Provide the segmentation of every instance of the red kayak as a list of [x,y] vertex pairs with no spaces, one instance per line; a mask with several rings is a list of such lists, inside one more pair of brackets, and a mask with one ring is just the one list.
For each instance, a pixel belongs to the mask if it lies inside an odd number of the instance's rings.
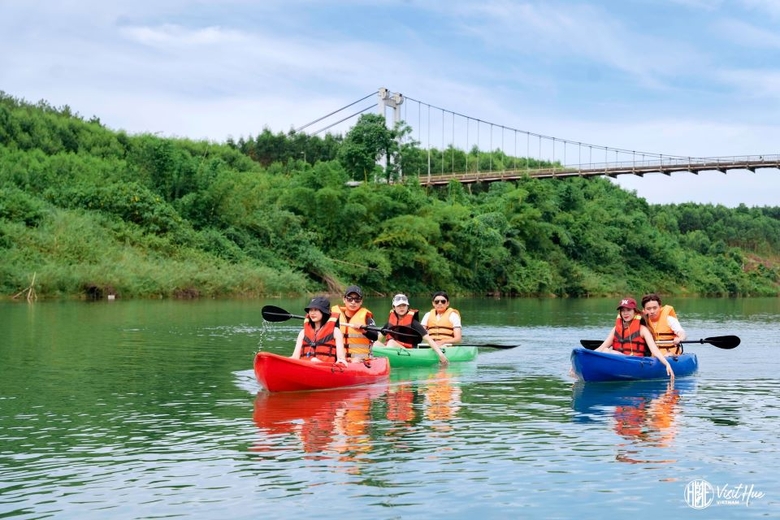
[[255,356],[254,369],[258,381],[264,388],[271,392],[277,392],[330,389],[365,385],[383,381],[389,379],[390,367],[387,358],[374,358],[365,362],[349,363],[347,367],[328,362],[317,363],[306,360],[295,359],[266,352],[260,352]]

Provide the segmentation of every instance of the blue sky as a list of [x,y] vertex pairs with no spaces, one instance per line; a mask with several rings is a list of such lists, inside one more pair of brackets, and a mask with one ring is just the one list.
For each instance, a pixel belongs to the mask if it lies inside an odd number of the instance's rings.
[[[124,2],[109,0],[0,0],[0,91],[33,102],[43,99],[56,106],[67,105],[85,117],[97,116],[110,128],[218,141],[259,134],[264,127],[287,132],[385,87],[410,98],[506,127],[588,144],[683,156],[770,156],[780,151],[780,0],[689,0],[557,1],[459,0],[437,1],[169,0]],[[780,205],[780,170],[761,170],[750,172],[622,176],[615,181],[653,203],[694,202],[753,206]],[[407,101],[402,113],[413,126],[425,111],[422,104]],[[437,147],[450,131],[444,124],[430,143]],[[424,145],[428,136],[422,130],[418,136]]]

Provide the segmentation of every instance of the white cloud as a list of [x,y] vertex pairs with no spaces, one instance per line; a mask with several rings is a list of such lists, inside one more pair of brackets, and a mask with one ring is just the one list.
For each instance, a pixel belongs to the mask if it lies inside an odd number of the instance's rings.
[[[112,128],[221,141],[259,133],[264,126],[279,132],[306,124],[383,87],[420,101],[496,124],[492,143],[488,125],[480,129],[480,148],[505,146],[512,154],[516,129],[557,137],[555,158],[561,160],[561,139],[634,150],[693,156],[770,154],[779,134],[777,100],[780,72],[773,55],[780,44],[773,22],[779,3],[744,0],[742,4],[696,1],[664,3],[666,23],[646,26],[660,8],[653,3],[633,2],[610,5],[595,2],[483,1],[416,2],[389,0],[369,4],[357,1],[313,1],[187,0],[122,2],[114,1],[45,2],[33,0],[0,2],[0,87],[13,96],[69,107],[87,117],[95,115]],[[758,173],[743,180],[737,176],[677,175],[670,179],[637,179],[640,194],[658,184],[661,195],[671,192],[704,199],[712,178],[735,185],[720,188],[718,197],[732,205],[776,194],[780,179]],[[424,144],[440,147],[452,141],[476,143],[476,123],[456,129],[427,118],[427,108],[407,99],[401,110]],[[766,183],[763,190],[740,191],[754,177]],[[377,101],[372,97],[337,116],[342,117]],[[323,128],[331,119],[309,129]],[[698,183],[692,190],[683,181]]]

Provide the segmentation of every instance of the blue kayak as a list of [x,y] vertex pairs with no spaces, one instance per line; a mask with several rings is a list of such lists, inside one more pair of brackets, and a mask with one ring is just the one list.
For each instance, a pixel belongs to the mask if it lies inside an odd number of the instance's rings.
[[[615,353],[598,352],[582,348],[576,348],[572,350],[571,359],[574,372],[582,380],[588,382],[621,381],[668,379],[665,366],[656,357],[641,357],[631,356]],[[690,375],[697,371],[698,363],[696,355],[691,353],[684,353],[677,356],[667,357],[676,377],[682,377]]]

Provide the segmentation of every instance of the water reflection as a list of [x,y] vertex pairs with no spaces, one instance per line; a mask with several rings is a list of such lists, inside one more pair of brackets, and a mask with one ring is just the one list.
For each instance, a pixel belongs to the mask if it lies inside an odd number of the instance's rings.
[[681,400],[684,395],[694,393],[696,389],[696,380],[692,378],[681,378],[672,383],[665,381],[640,381],[624,383],[589,383],[579,382],[574,385],[572,406],[576,413],[575,420],[579,422],[586,422],[608,417],[613,430],[624,442],[617,442],[618,452],[616,456],[617,461],[632,463],[671,463],[676,461],[668,458],[652,459],[648,457],[651,448],[665,450],[673,447],[678,429],[678,416],[681,412]]
[[262,433],[251,450],[273,457],[278,456],[280,451],[289,451],[292,445],[301,449],[305,459],[316,460],[330,459],[345,462],[356,461],[381,445],[383,453],[390,447],[403,451],[407,436],[412,439],[422,430],[440,438],[444,434],[449,435],[461,406],[461,369],[433,368],[396,370],[391,383],[361,387],[320,391],[270,393],[263,390],[257,393],[254,404],[253,421]]
[[253,420],[264,434],[253,449],[259,452],[278,450],[279,436],[294,436],[305,453],[316,459],[329,457],[329,453],[335,455],[370,451],[371,445],[368,430],[372,402],[387,391],[387,385],[373,385],[364,387],[308,392],[293,392],[271,393],[264,391],[259,392],[255,400]]

